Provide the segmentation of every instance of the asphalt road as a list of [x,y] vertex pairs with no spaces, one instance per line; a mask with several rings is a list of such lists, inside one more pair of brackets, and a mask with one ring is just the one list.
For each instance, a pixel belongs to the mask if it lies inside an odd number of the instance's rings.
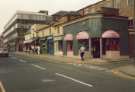
[[103,71],[99,69],[89,69],[84,67],[78,66],[80,67],[70,64],[56,63],[38,60],[30,58],[17,58],[15,57],[3,58],[1,56],[0,61],[0,80],[2,83],[6,91],[7,92],[135,92],[135,80],[132,80],[124,78],[119,77],[115,75],[114,75],[110,72]]

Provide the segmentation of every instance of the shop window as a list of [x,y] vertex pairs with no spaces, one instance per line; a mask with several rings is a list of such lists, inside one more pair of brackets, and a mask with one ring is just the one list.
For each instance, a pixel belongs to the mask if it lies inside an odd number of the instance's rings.
[[57,28],[57,33],[60,34],[60,27]]
[[106,39],[106,50],[111,51],[119,51],[119,38],[109,38],[111,39]]
[[87,9],[84,9],[84,15],[90,14],[89,13],[89,8],[85,8]]
[[67,51],[73,51],[73,42],[71,41],[67,41]]
[[129,7],[133,7],[134,5],[134,0],[127,0],[127,4]]
[[78,41],[79,43],[79,48],[82,46],[84,46],[86,51],[89,51],[89,40],[87,39],[83,39]]
[[128,26],[129,28],[133,28],[133,20],[129,20],[128,22]]
[[121,8],[121,0],[114,0],[114,4],[115,8]]

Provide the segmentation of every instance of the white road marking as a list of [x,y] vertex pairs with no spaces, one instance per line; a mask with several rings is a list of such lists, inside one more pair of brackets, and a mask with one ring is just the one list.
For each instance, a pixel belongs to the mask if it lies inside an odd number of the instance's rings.
[[89,87],[93,87],[93,85],[86,83],[81,81],[67,76],[62,74],[56,73],[56,75],[62,77],[73,81],[81,84]]
[[19,61],[22,63],[27,63],[27,61],[20,59]]
[[54,82],[56,80],[47,79],[43,79],[42,82],[46,82],[44,83],[49,82]]
[[1,81],[0,83],[0,92],[6,92],[4,87]]
[[33,66],[41,70],[46,70],[46,68],[40,66],[35,64],[30,64]]

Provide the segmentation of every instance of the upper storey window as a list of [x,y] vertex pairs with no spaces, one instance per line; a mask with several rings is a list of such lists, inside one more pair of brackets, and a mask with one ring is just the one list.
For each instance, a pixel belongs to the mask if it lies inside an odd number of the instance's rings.
[[117,8],[121,8],[121,0],[114,0],[114,7]]
[[129,7],[133,7],[135,5],[135,1],[133,0],[127,0],[127,4]]
[[84,15],[90,14],[89,13],[89,8],[85,8],[87,9],[84,9]]

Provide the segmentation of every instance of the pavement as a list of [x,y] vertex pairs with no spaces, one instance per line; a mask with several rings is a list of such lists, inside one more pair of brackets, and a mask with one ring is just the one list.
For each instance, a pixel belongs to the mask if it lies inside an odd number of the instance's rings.
[[17,52],[16,55],[19,57],[24,56],[33,58],[37,58],[42,60],[46,60],[57,63],[64,63],[76,65],[82,65],[86,67],[90,67],[94,66],[101,67],[100,69],[108,69],[112,71],[113,73],[118,75],[122,76],[126,77],[125,76],[131,79],[135,79],[135,62],[133,59],[132,61],[128,60],[117,60],[113,61],[115,60],[95,59],[91,59],[83,61],[79,60],[81,59],[77,57],[69,57],[71,58],[64,56],[60,56],[44,55],[39,55],[24,53]]

